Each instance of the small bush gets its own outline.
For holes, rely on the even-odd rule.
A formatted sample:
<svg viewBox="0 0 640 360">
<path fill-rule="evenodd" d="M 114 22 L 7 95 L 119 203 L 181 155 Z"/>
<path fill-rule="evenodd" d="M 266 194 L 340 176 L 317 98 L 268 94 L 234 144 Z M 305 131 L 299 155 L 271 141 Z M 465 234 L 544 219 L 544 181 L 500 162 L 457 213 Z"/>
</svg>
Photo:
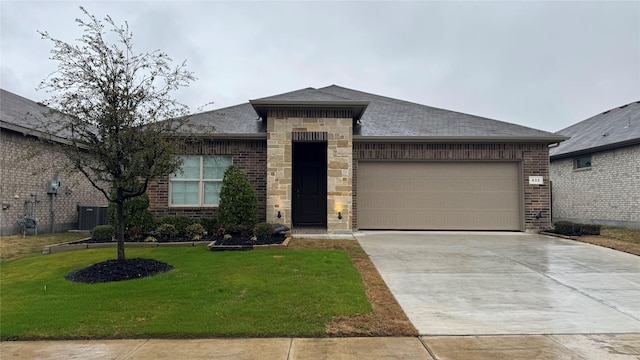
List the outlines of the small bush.
<svg viewBox="0 0 640 360">
<path fill-rule="evenodd" d="M 226 233 L 227 235 L 227 231 L 224 227 L 220 226 L 217 226 L 215 229 L 214 233 L 216 236 L 220 236 L 220 237 L 225 235 Z"/>
<path fill-rule="evenodd" d="M 196 240 L 200 240 L 206 234 L 206 230 L 205 229 L 202 225 L 198 223 L 194 223 L 186 227 L 186 232 L 190 239 Z"/>
<path fill-rule="evenodd" d="M 178 235 L 178 231 L 173 224 L 165 223 L 162 224 L 156 228 L 156 233 L 160 236 L 171 238 L 175 237 Z"/>
<path fill-rule="evenodd" d="M 568 236 L 598 235 L 600 235 L 601 226 L 593 224 L 583 224 L 564 221 L 554 223 L 554 229 L 556 233 Z"/>
<path fill-rule="evenodd" d="M 111 225 L 101 225 L 94 227 L 92 230 L 92 239 L 100 241 L 112 241 L 115 234 L 115 230 L 113 226 Z"/>
<path fill-rule="evenodd" d="M 188 236 L 186 229 L 188 226 L 193 224 L 197 221 L 195 219 L 187 217 L 173 216 L 166 217 L 161 217 L 156 220 L 157 225 L 170 224 L 174 226 L 177 231 L 177 235 L 182 236 Z"/>
<path fill-rule="evenodd" d="M 273 231 L 273 227 L 270 223 L 264 222 L 260 222 L 262 223 L 259 223 L 255 226 L 253 234 L 257 237 L 268 237 L 272 235 Z"/>
<path fill-rule="evenodd" d="M 199 222 L 204 228 L 207 232 L 212 234 L 215 233 L 218 226 L 218 219 L 215 217 L 209 217 L 207 218 L 203 218 L 199 219 Z"/>
</svg>

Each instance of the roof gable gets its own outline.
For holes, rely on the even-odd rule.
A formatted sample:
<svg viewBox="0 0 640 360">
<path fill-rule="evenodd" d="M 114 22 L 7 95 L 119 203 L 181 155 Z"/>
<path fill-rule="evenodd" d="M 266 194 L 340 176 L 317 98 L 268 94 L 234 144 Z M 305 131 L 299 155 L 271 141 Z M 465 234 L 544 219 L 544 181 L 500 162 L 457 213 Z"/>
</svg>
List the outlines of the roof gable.
<svg viewBox="0 0 640 360">
<path fill-rule="evenodd" d="M 556 132 L 556 134 L 572 137 L 570 139 L 550 149 L 550 154 L 552 158 L 558 158 L 585 153 L 609 149 L 633 144 L 640 143 L 640 101 L 621 106 L 604 112 Z"/>
</svg>

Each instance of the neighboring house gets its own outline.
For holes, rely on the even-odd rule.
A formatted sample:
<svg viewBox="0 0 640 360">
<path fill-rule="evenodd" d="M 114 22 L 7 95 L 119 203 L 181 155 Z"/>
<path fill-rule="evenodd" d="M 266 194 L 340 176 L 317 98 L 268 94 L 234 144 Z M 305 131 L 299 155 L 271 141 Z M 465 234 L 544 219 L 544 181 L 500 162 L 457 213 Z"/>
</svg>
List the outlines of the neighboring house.
<svg viewBox="0 0 640 360">
<path fill-rule="evenodd" d="M 562 220 L 585 223 L 640 228 L 640 100 L 602 113 L 557 132 L 558 135 L 570 136 L 571 138 L 555 147 L 550 148 L 551 170 L 551 179 L 553 183 L 553 221 Z"/>
<path fill-rule="evenodd" d="M 331 232 L 348 232 L 360 229 L 486 230 L 539 231 L 550 227 L 549 145 L 565 140 L 564 136 L 504 122 L 431 107 L 331 85 L 323 88 L 308 88 L 255 100 L 239 105 L 193 115 L 190 120 L 194 125 L 211 126 L 216 130 L 202 135 L 200 140 L 183 145 L 184 171 L 153 183 L 148 190 L 152 212 L 159 215 L 213 216 L 217 214 L 218 196 L 224 170 L 231 164 L 237 165 L 247 174 L 259 200 L 261 219 L 274 223 L 283 223 L 296 229 L 310 229 Z"/>
<path fill-rule="evenodd" d="M 4 90 L 0 89 L 0 201 L 1 205 L 0 216 L 0 236 L 20 233 L 17 219 L 27 217 L 37 219 L 37 229 L 30 229 L 28 233 L 39 232 L 50 232 L 53 214 L 54 232 L 77 228 L 78 216 L 78 206 L 106 206 L 106 201 L 103 195 L 93 188 L 83 176 L 77 173 L 68 175 L 64 169 L 65 160 L 58 147 L 65 144 L 65 138 L 46 135 L 45 126 L 50 119 L 44 116 L 50 109 L 33 101 Z M 59 180 L 59 186 L 50 187 L 50 182 L 55 178 Z M 50 139 L 50 143 L 35 140 L 44 137 Z"/>
</svg>

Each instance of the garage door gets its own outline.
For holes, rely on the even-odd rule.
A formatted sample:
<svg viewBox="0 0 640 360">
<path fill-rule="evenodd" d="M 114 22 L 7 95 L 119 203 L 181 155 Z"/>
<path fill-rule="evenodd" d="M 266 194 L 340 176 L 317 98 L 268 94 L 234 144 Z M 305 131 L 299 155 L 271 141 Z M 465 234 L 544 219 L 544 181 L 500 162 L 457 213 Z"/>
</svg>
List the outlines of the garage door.
<svg viewBox="0 0 640 360">
<path fill-rule="evenodd" d="M 508 162 L 359 162 L 357 178 L 357 220 L 359 229 L 466 230 L 521 230 L 521 189 L 518 163 Z"/>
</svg>

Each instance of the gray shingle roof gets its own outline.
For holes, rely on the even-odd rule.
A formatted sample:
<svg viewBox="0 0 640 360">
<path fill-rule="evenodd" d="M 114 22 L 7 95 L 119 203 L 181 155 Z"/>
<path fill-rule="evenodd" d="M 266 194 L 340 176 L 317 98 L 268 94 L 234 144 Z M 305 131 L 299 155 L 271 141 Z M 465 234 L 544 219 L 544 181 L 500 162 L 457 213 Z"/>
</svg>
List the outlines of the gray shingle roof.
<svg viewBox="0 0 640 360">
<path fill-rule="evenodd" d="M 68 123 L 65 122 L 65 116 L 42 104 L 28 99 L 0 88 L 0 128 L 16 131 L 26 135 L 30 135 L 68 144 L 71 133 L 67 128 Z"/>
<path fill-rule="evenodd" d="M 261 98 L 255 100 L 265 100 L 288 101 L 334 101 L 355 100 L 349 98 L 340 96 L 326 92 L 322 91 L 322 89 L 306 88 L 290 92 L 267 97 Z"/>
<path fill-rule="evenodd" d="M 0 124 L 5 128 L 10 128 L 16 131 L 20 131 L 24 133 L 32 133 L 43 128 L 48 119 L 43 114 L 50 112 L 49 108 L 41 104 L 0 88 Z"/>
<path fill-rule="evenodd" d="M 371 101 L 362 118 L 359 135 L 367 137 L 383 137 L 387 136 L 410 137 L 430 136 L 437 137 L 551 137 L 552 133 L 491 119 L 423 105 L 382 96 L 366 93 L 332 85 L 318 90 L 344 97 Z"/>
<path fill-rule="evenodd" d="M 634 144 L 640 143 L 640 101 L 638 101 L 609 110 L 566 128 L 555 133 L 557 134 L 571 137 L 570 139 L 550 149 L 550 154 L 551 158 L 559 158 Z"/>
<path fill-rule="evenodd" d="M 347 101 L 368 101 L 369 103 L 354 134 L 354 139 L 395 138 L 474 139 L 522 139 L 547 142 L 562 141 L 564 137 L 548 132 L 500 121 L 432 107 L 350 89 L 334 85 L 317 89 L 308 88 L 264 98 L 257 100 L 292 101 L 308 102 L 317 101 L 334 102 Z M 190 120 L 194 125 L 214 126 L 214 133 L 219 135 L 230 134 L 246 135 L 264 133 L 264 126 L 249 103 L 192 115 Z"/>
</svg>

